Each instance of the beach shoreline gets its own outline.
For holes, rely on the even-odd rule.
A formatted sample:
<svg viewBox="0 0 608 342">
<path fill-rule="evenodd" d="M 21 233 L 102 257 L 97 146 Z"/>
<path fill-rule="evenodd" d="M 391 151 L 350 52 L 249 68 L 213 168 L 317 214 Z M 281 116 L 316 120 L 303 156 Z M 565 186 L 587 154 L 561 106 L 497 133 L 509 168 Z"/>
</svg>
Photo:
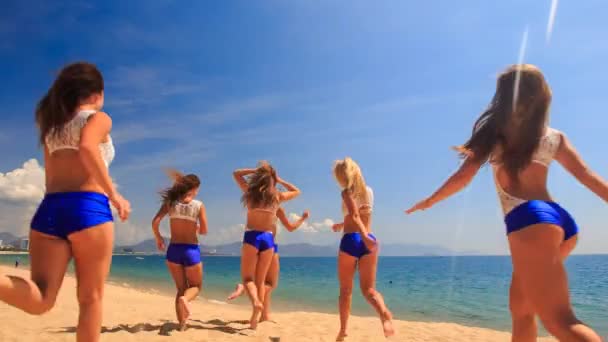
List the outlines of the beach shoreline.
<svg viewBox="0 0 608 342">
<path fill-rule="evenodd" d="M 200 299 L 193 303 L 189 328 L 183 332 L 176 331 L 173 297 L 162 293 L 153 293 L 108 282 L 106 289 L 102 341 L 169 341 L 171 336 L 178 337 L 180 341 L 328 341 L 334 341 L 339 325 L 338 315 L 313 312 L 294 311 L 290 312 L 277 311 L 273 318 L 277 323 L 261 323 L 256 332 L 249 330 L 246 322 L 250 313 L 248 306 L 230 304 Z M 71 341 L 75 339 L 74 328 L 77 320 L 76 281 L 72 275 L 66 275 L 56 306 L 42 317 L 31 316 L 5 304 L 0 304 L 0 316 L 5 328 L 0 331 L 0 340 L 5 341 Z M 510 333 L 490 329 L 469 327 L 453 323 L 394 321 L 398 334 L 391 341 L 510 341 Z M 384 339 L 378 319 L 373 317 L 352 316 L 348 341 L 379 341 Z M 0 266 L 0 273 L 28 277 L 29 270 Z M 542 342 L 555 341 L 551 338 L 539 338 Z"/>
</svg>

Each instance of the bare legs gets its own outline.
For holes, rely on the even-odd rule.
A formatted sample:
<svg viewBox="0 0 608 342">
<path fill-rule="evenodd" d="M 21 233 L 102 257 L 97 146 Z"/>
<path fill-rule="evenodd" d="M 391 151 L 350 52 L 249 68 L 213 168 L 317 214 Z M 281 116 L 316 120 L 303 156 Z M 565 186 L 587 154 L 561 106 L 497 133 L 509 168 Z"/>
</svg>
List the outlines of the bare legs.
<svg viewBox="0 0 608 342">
<path fill-rule="evenodd" d="M 257 328 L 258 318 L 263 309 L 263 303 L 265 295 L 265 289 L 264 282 L 274 253 L 273 249 L 268 249 L 260 253 L 253 245 L 245 243 L 242 248 L 241 259 L 241 274 L 243 284 L 252 304 L 252 315 L 250 321 L 250 327 L 255 330 Z"/>
<path fill-rule="evenodd" d="M 339 302 L 340 322 L 340 330 L 336 339 L 336 341 L 343 341 L 347 334 L 347 325 L 350 312 L 352 296 L 353 281 L 356 268 L 357 259 L 341 251 L 340 250 L 338 258 L 338 274 L 340 286 Z"/>
<path fill-rule="evenodd" d="M 523 291 L 521 281 L 515 271 L 512 276 L 512 280 L 510 288 L 509 299 L 509 308 L 511 312 L 512 320 L 512 342 L 536 342 L 537 336 L 537 327 L 534 310 L 530 302 L 526 298 Z"/>
<path fill-rule="evenodd" d="M 275 253 L 268 271 L 265 281 L 265 286 L 266 290 L 264 302 L 263 301 L 264 307 L 260 321 L 271 321 L 270 313 L 271 301 L 271 297 L 273 290 L 277 287 L 280 270 L 280 266 L 279 255 Z"/>
<path fill-rule="evenodd" d="M 57 294 L 61 286 L 68 263 L 72 256 L 69 243 L 56 237 L 34 231 L 30 231 L 30 240 L 31 280 L 12 276 L 0 275 L 0 300 L 33 315 L 39 315 L 48 311 L 54 306 Z"/>
<path fill-rule="evenodd" d="M 105 281 L 109 272 L 111 262 L 113 235 L 113 224 L 110 222 L 80 231 L 69 235 L 70 243 L 56 237 L 34 231 L 30 231 L 31 280 L 16 277 L 0 276 L 0 300 L 31 314 L 41 315 L 53 307 L 69 261 L 73 255 L 75 260 L 77 284 L 77 294 L 80 310 L 77 331 L 77 341 L 95 342 L 99 341 L 101 330 L 103 293 Z"/>
<path fill-rule="evenodd" d="M 561 341 L 584 342 L 600 342 L 601 338 L 590 328 L 577 319 L 571 307 L 568 286 L 567 275 L 563 264 L 563 260 L 573 248 L 569 243 L 563 244 L 563 230 L 558 226 L 546 224 L 537 224 L 510 234 L 509 239 L 514 271 L 514 280 L 512 285 L 511 296 L 516 295 L 511 300 L 511 310 L 517 312 L 513 315 L 514 325 L 514 334 L 513 341 L 531 341 L 536 334 L 532 335 L 529 316 L 532 312 L 538 314 L 545 328 L 553 335 Z"/>
<path fill-rule="evenodd" d="M 77 342 L 94 342 L 99 340 L 101 331 L 103 304 L 104 285 L 110 270 L 112 256 L 113 234 L 113 225 L 111 222 L 93 228 L 89 228 L 69 235 L 75 262 L 76 275 L 78 284 L 77 295 L 80 309 L 77 333 Z"/>
<path fill-rule="evenodd" d="M 278 283 L 279 276 L 280 270 L 280 263 L 278 254 L 274 254 L 273 258 L 266 276 L 265 283 L 265 288 L 266 290 L 263 304 L 263 308 L 262 315 L 259 321 L 271 321 L 270 315 L 271 299 L 272 291 L 277 287 Z M 234 291 L 229 295 L 227 299 L 228 301 L 233 300 L 237 298 L 242 295 L 245 291 L 245 286 L 239 282 L 236 286 Z"/>
<path fill-rule="evenodd" d="M 227 300 L 230 301 L 235 299 L 242 295 L 245 290 L 244 284 L 240 283 L 238 284 L 237 284 L 234 291 L 228 296 Z"/>
<path fill-rule="evenodd" d="M 375 288 L 378 253 L 375 251 L 358 259 L 340 251 L 338 258 L 338 273 L 340 285 L 339 310 L 340 312 L 340 330 L 335 341 L 343 341 L 347 334 L 347 328 L 351 305 L 354 274 L 355 273 L 358 261 L 359 267 L 360 287 L 363 295 L 380 317 L 385 337 L 389 337 L 395 334 L 392 322 L 392 315 L 385 304 L 382 295 Z"/>
<path fill-rule="evenodd" d="M 527 299 L 524 294 L 521 282 L 517 274 L 513 273 L 510 290 L 509 303 L 512 319 L 512 342 L 532 342 L 536 341 L 537 335 L 536 313 L 535 313 L 531 303 Z M 576 245 L 577 237 L 575 236 L 564 242 L 560 245 L 560 256 L 563 262 L 568 257 Z"/>
<path fill-rule="evenodd" d="M 363 295 L 371 306 L 375 309 L 381 320 L 385 337 L 389 337 L 395 334 L 392 322 L 392 315 L 386 306 L 382 295 L 375 289 L 378 254 L 375 251 L 360 258 L 359 263 L 359 267 L 360 287 Z"/>
<path fill-rule="evenodd" d="M 189 303 L 197 297 L 200 292 L 202 285 L 203 267 L 202 263 L 187 267 L 167 261 L 167 265 L 176 285 L 177 291 L 175 302 L 175 306 L 176 314 L 181 330 L 185 329 L 187 320 L 190 315 Z"/>
</svg>

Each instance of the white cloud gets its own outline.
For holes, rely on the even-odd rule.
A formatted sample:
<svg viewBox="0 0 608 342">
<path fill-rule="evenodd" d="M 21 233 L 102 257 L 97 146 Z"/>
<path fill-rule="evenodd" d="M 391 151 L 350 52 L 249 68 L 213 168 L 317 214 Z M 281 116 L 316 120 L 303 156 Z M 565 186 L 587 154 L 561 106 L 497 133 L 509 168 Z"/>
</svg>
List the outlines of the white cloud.
<svg viewBox="0 0 608 342">
<path fill-rule="evenodd" d="M 36 159 L 30 159 L 23 164 L 22 167 L 5 173 L 0 173 L 0 231 L 9 232 L 18 237 L 26 236 L 28 232 L 30 220 L 34 213 L 37 205 L 44 195 L 45 189 L 45 177 L 43 168 Z"/>
<path fill-rule="evenodd" d="M 151 238 L 153 237 L 150 223 L 148 226 L 129 221 L 125 222 L 121 222 L 116 213 L 114 209 L 113 209 L 115 228 L 115 245 L 119 246 L 132 245 Z M 168 231 L 165 227 L 161 227 L 161 233 L 164 236 L 169 236 Z"/>
<path fill-rule="evenodd" d="M 312 222 L 306 221 L 300 226 L 296 232 L 313 233 L 329 232 L 334 224 L 333 220 L 327 218 L 320 222 Z M 300 219 L 302 217 L 299 215 L 291 212 L 288 216 L 291 221 L 295 221 Z"/>
<path fill-rule="evenodd" d="M 24 163 L 22 167 L 4 174 L 0 172 L 0 199 L 20 203 L 24 203 L 28 204 L 37 203 L 41 200 L 44 195 L 45 189 L 45 176 L 43 168 L 36 159 L 30 159 Z"/>
<path fill-rule="evenodd" d="M 327 218 L 321 222 L 316 222 L 312 224 L 315 228 L 319 229 L 323 228 L 327 228 L 331 229 L 334 224 L 334 221 L 328 218 Z"/>
<path fill-rule="evenodd" d="M 332 228 L 334 221 L 328 218 L 324 219 L 324 220 L 316 222 L 305 221 L 295 232 L 288 232 L 281 229 L 277 229 L 277 243 L 282 244 L 307 243 L 317 245 L 329 245 L 337 243 L 341 235 L 332 231 Z M 298 220 L 301 216 L 291 212 L 287 217 L 292 221 Z"/>
</svg>

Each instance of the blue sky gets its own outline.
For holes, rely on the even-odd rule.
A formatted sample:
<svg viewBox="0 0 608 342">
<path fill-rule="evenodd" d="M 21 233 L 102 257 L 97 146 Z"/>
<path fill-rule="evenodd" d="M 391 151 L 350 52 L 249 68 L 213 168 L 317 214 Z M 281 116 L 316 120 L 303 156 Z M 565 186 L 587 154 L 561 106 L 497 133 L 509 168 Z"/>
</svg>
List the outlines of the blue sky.
<svg viewBox="0 0 608 342">
<path fill-rule="evenodd" d="M 469 190 L 427 212 L 407 217 L 402 210 L 431 192 L 458 166 L 458 160 L 448 147 L 464 142 L 474 121 L 493 95 L 496 74 L 508 64 L 517 62 L 524 31 L 529 30 L 525 61 L 539 65 L 553 88 L 552 125 L 566 132 L 592 167 L 608 177 L 603 140 L 607 128 L 604 61 L 608 58 L 606 14 L 608 3 L 598 0 L 559 3 L 551 40 L 546 37 L 551 1 L 458 2 L 354 1 L 128 1 L 99 2 L 4 1 L 0 19 L 0 69 L 3 80 L 0 93 L 0 173 L 20 169 L 31 157 L 40 161 L 32 110 L 62 64 L 82 59 L 98 64 L 106 79 L 106 111 L 113 117 L 117 157 L 110 171 L 135 210 L 129 224 L 117 227 L 118 242 L 130 242 L 151 236 L 149 223 L 159 203 L 155 192 L 169 184 L 161 169 L 170 166 L 202 176 L 201 196 L 209 211 L 211 243 L 237 239 L 245 215 L 239 203 L 239 191 L 231 179 L 232 169 L 254 165 L 259 159 L 269 159 L 283 177 L 299 185 L 304 194 L 286 206 L 291 213 L 310 208 L 314 225 L 297 234 L 281 236 L 288 242 L 335 243 L 339 237 L 328 232 L 322 221 L 340 219 L 340 192 L 330 174 L 333 160 L 349 155 L 359 162 L 376 196 L 374 230 L 383 241 L 439 245 L 458 250 L 475 250 L 487 253 L 507 253 L 507 247 L 490 172 L 484 168 Z M 582 230 L 578 253 L 608 252 L 608 212 L 603 202 L 581 187 L 556 164 L 549 180 L 552 193 L 578 220 Z M 6 195 L 0 202 L 3 230 L 23 229 L 34 205 L 33 201 Z M 10 181 L 0 179 L 0 198 L 10 190 Z M 11 175 L 22 180 L 20 171 Z"/>
</svg>

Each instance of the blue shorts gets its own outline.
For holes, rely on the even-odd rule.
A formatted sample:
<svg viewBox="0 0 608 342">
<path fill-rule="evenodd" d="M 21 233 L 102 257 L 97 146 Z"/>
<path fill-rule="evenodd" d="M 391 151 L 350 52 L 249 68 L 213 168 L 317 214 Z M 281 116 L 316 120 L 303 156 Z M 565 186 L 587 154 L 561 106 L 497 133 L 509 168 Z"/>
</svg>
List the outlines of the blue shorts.
<svg viewBox="0 0 608 342">
<path fill-rule="evenodd" d="M 201 263 L 201 254 L 199 245 L 195 244 L 185 244 L 171 243 L 168 247 L 166 255 L 166 260 L 172 263 L 178 264 L 187 267 L 196 265 Z"/>
<path fill-rule="evenodd" d="M 538 200 L 531 200 L 520 205 L 511 210 L 505 217 L 507 235 L 511 233 L 525 228 L 532 225 L 539 224 L 551 224 L 559 226 L 564 230 L 564 240 L 567 240 L 576 235 L 579 229 L 576 223 L 569 213 L 557 203 Z"/>
<path fill-rule="evenodd" d="M 263 252 L 269 249 L 274 249 L 275 244 L 274 243 L 274 238 L 272 232 L 265 231 L 247 230 L 244 235 L 243 243 L 249 244 L 255 247 L 259 252 Z"/>
<path fill-rule="evenodd" d="M 274 246 L 274 253 L 277 254 L 278 252 L 278 244 L 275 243 Z"/>
<path fill-rule="evenodd" d="M 360 258 L 370 253 L 370 252 L 365 245 L 361 233 L 347 233 L 342 236 L 339 250 L 356 258 Z M 377 240 L 374 235 L 370 233 L 368 236 L 375 241 Z"/>
<path fill-rule="evenodd" d="M 31 229 L 46 234 L 65 239 L 71 234 L 98 225 L 109 222 L 113 222 L 113 218 L 108 197 L 103 194 L 94 192 L 61 192 L 46 194 L 31 221 Z"/>
</svg>

